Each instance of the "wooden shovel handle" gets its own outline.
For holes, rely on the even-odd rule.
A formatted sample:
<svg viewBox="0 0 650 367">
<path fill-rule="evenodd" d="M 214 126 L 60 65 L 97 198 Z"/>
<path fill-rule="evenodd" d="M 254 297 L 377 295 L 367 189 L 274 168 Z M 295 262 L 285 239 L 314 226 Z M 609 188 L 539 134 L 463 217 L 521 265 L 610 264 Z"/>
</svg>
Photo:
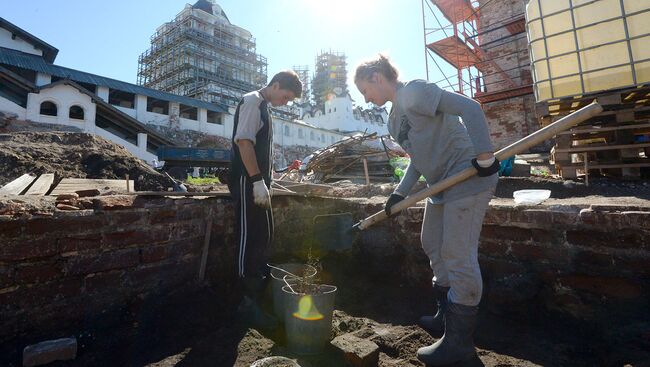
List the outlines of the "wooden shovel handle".
<svg viewBox="0 0 650 367">
<path fill-rule="evenodd" d="M 584 121 L 601 113 L 604 109 L 595 101 L 590 104 L 531 134 L 495 153 L 495 157 L 501 161 L 522 152 L 551 138 L 559 133 L 568 129 Z M 391 214 L 401 211 L 413 205 L 418 202 L 445 190 L 475 175 L 477 171 L 474 167 L 470 167 L 452 176 L 446 178 L 427 188 L 407 197 L 391 207 Z M 380 221 L 388 217 L 383 209 L 361 221 L 355 226 L 363 230 Z"/>
</svg>

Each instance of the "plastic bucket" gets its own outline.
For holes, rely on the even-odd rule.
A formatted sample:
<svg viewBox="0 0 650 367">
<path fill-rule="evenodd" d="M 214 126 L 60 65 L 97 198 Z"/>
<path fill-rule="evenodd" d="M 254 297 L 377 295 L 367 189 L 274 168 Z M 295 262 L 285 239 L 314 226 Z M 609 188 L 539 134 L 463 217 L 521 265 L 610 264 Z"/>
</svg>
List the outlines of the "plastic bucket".
<svg viewBox="0 0 650 367">
<path fill-rule="evenodd" d="M 285 276 L 288 283 L 291 284 L 295 284 L 301 279 L 308 282 L 312 281 L 317 272 L 316 268 L 308 264 L 292 263 L 284 263 L 286 264 L 274 265 L 268 265 L 271 269 L 270 273 L 272 278 L 272 294 L 273 298 L 274 312 L 279 319 L 283 321 L 285 307 L 284 306 L 284 297 L 282 287 L 286 285 L 284 280 Z"/>
<path fill-rule="evenodd" d="M 285 295 L 285 308 L 284 319 L 288 348 L 294 353 L 300 355 L 313 355 L 321 353 L 331 338 L 331 328 L 335 297 L 337 287 L 330 285 L 309 285 L 304 289 L 295 289 L 290 286 L 285 286 L 281 289 Z"/>
</svg>

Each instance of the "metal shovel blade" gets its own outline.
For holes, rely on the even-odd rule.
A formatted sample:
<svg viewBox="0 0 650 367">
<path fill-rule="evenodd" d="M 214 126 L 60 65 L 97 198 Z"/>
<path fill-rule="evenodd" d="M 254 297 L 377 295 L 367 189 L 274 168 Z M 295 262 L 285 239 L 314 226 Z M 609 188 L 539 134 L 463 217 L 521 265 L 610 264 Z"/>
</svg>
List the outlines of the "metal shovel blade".
<svg viewBox="0 0 650 367">
<path fill-rule="evenodd" d="M 351 248 L 353 243 L 355 234 L 353 218 L 351 213 L 341 213 L 337 214 L 318 215 L 314 217 L 313 237 L 315 245 L 322 250 L 345 250 Z"/>
</svg>

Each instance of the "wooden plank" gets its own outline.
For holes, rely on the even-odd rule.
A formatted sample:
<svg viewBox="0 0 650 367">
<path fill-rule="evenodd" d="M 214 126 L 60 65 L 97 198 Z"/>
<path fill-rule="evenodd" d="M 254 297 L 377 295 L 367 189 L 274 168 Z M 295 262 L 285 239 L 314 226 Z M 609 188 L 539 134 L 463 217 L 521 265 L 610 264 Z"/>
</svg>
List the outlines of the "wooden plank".
<svg viewBox="0 0 650 367">
<path fill-rule="evenodd" d="M 638 143 L 634 144 L 609 145 L 591 146 L 575 146 L 571 148 L 563 148 L 555 149 L 555 153 L 572 153 L 594 151 L 612 150 L 621 149 L 626 149 L 641 148 L 650 147 L 650 143 Z"/>
<path fill-rule="evenodd" d="M 34 183 L 24 195 L 29 195 L 44 196 L 50 189 L 53 183 L 54 179 L 54 174 L 42 174 Z"/>
<path fill-rule="evenodd" d="M 127 191 L 125 180 L 119 179 L 89 179 L 69 178 L 65 178 L 58 184 L 50 194 L 50 195 L 54 196 L 73 193 L 80 190 L 96 189 L 101 191 L 99 192 L 113 191 L 121 193 Z M 129 191 L 134 191 L 134 181 L 129 179 Z"/>
<path fill-rule="evenodd" d="M 589 162 L 588 167 L 590 170 L 599 169 L 603 169 L 626 168 L 631 168 L 650 167 L 650 162 L 646 163 L 629 163 L 607 164 L 603 164 Z M 561 165 L 561 169 L 570 168 L 584 168 L 584 163 L 570 163 L 572 164 Z"/>
<path fill-rule="evenodd" d="M 590 133 L 599 132 L 615 131 L 622 130 L 637 129 L 650 128 L 650 123 L 645 123 L 643 124 L 624 125 L 616 126 L 608 126 L 600 128 L 591 127 L 587 128 L 580 128 L 580 127 L 559 133 L 558 135 L 569 135 Z M 643 129 L 643 133 L 647 132 Z"/>
<path fill-rule="evenodd" d="M 7 184 L 0 189 L 0 194 L 7 195 L 19 195 L 37 178 L 29 174 L 23 174 L 23 175 Z"/>
<path fill-rule="evenodd" d="M 175 197 L 230 197 L 231 193 L 227 191 L 211 192 L 177 192 L 169 191 L 171 192 L 159 191 L 140 191 L 136 192 L 125 193 L 125 195 L 146 196 L 158 196 Z M 271 188 L 271 196 L 304 196 L 304 194 L 292 192 Z"/>
</svg>

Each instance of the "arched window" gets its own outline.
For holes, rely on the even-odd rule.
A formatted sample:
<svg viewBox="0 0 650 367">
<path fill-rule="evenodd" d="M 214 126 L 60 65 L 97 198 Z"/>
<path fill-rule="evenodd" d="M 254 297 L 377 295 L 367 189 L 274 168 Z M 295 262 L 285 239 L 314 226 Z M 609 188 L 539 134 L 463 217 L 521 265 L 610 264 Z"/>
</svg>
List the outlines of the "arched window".
<svg viewBox="0 0 650 367">
<path fill-rule="evenodd" d="M 54 102 L 46 101 L 41 103 L 40 108 L 40 114 L 43 115 L 53 116 L 57 116 L 57 106 Z"/>
<path fill-rule="evenodd" d="M 285 125 L 284 128 L 284 135 L 286 136 L 290 136 L 290 130 L 289 126 Z"/>
<path fill-rule="evenodd" d="M 69 118 L 83 120 L 84 118 L 84 111 L 82 107 L 77 105 L 74 105 L 70 107 L 69 112 Z"/>
</svg>

